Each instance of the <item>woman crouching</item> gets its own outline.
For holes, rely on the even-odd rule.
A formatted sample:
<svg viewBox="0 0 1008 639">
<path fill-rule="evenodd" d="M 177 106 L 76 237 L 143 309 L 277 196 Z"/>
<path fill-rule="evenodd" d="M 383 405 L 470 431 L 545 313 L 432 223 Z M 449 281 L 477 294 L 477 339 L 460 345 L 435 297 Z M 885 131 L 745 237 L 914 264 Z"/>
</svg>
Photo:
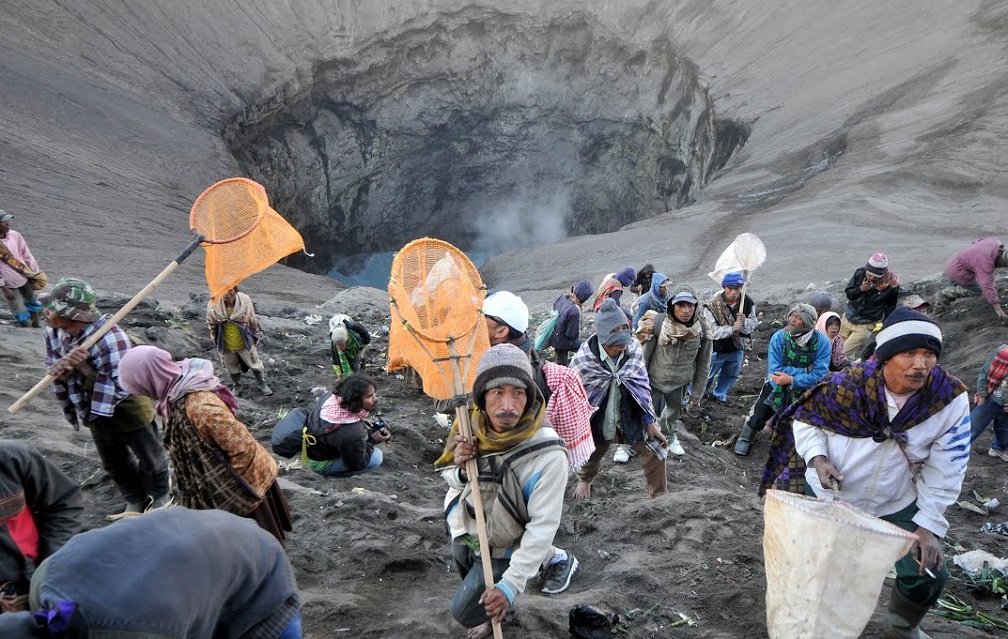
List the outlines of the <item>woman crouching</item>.
<svg viewBox="0 0 1008 639">
<path fill-rule="evenodd" d="M 337 381 L 332 393 L 323 403 L 319 413 L 310 414 L 303 440 L 302 461 L 306 467 L 324 476 L 349 476 L 376 469 L 382 463 L 383 455 L 377 444 L 388 441 L 392 436 L 382 421 L 371 422 L 368 418 L 377 405 L 376 385 L 370 378 L 355 374 Z"/>
<path fill-rule="evenodd" d="M 288 503 L 276 482 L 278 467 L 271 455 L 251 434 L 247 428 L 235 415 L 238 405 L 234 395 L 214 374 L 213 363 L 204 359 L 192 358 L 174 362 L 170 353 L 154 346 L 138 346 L 129 350 L 119 363 L 120 383 L 127 392 L 148 396 L 155 401 L 155 409 L 164 426 L 163 441 L 171 462 L 179 501 L 185 507 L 204 510 L 219 509 L 254 520 L 283 544 L 286 531 L 292 530 Z"/>
</svg>

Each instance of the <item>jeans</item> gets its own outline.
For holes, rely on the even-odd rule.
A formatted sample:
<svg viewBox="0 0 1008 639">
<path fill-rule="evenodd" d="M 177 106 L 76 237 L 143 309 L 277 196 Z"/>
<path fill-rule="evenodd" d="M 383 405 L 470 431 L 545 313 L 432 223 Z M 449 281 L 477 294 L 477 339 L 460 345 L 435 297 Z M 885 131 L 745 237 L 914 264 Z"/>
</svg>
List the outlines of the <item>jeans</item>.
<svg viewBox="0 0 1008 639">
<path fill-rule="evenodd" d="M 452 543 L 452 554 L 459 573 L 463 580 L 451 603 L 451 613 L 454 619 L 467 628 L 473 628 L 489 621 L 485 609 L 479 600 L 486 589 L 483 574 L 482 557 L 478 556 L 464 543 L 457 541 Z M 491 559 L 491 566 L 494 580 L 499 581 L 510 564 L 509 559 Z"/>
<path fill-rule="evenodd" d="M 168 460 L 155 426 L 151 424 L 143 428 L 125 432 L 109 432 L 92 427 L 91 432 L 98 453 L 104 468 L 109 474 L 128 503 L 141 506 L 146 505 L 151 498 L 158 498 L 167 495 L 169 491 L 169 479 Z"/>
<path fill-rule="evenodd" d="M 379 467 L 383 460 L 383 454 L 380 448 L 376 447 L 372 451 L 369 462 L 363 469 L 357 470 L 349 470 L 341 459 L 332 460 L 328 465 L 320 468 L 315 466 L 311 469 L 324 476 L 333 476 L 348 477 L 371 471 Z"/>
<path fill-rule="evenodd" d="M 734 352 L 722 353 L 716 352 L 712 353 L 711 365 L 705 393 L 711 393 L 715 399 L 722 402 L 726 402 L 728 392 L 739 376 L 741 365 L 744 358 L 744 351 L 740 349 Z M 718 379 L 711 392 L 711 387 L 716 377 Z"/>
<path fill-rule="evenodd" d="M 990 447 L 996 450 L 1003 450 L 1008 449 L 1008 413 L 1004 413 L 1004 406 L 989 400 L 984 403 L 976 406 L 970 414 L 971 426 L 971 444 L 985 431 L 992 421 L 995 439 Z"/>
<path fill-rule="evenodd" d="M 278 639 L 302 639 L 301 618 L 301 612 L 298 612 L 287 627 L 283 632 Z"/>
</svg>

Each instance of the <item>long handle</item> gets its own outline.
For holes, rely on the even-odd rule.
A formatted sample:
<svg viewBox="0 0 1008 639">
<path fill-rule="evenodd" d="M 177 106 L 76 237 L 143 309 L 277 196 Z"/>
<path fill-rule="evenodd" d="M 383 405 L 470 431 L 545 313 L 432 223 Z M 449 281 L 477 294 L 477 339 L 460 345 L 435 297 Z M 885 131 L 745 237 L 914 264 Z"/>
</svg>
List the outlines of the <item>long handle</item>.
<svg viewBox="0 0 1008 639">
<path fill-rule="evenodd" d="M 183 252 L 143 289 L 130 300 L 115 314 L 78 347 L 88 350 L 142 301 L 152 293 L 154 289 L 176 270 L 179 266 L 205 239 L 201 234 L 194 239 Z M 56 380 L 56 376 L 48 374 L 31 389 L 23 395 L 6 410 L 11 413 L 16 413 L 23 409 L 30 401 Z"/>
<path fill-rule="evenodd" d="M 486 593 L 494 588 L 494 582 L 490 547 L 478 477 L 478 467 L 476 458 L 467 461 L 465 471 L 470 483 L 479 541 L 482 557 L 481 561 Z M 448 343 L 449 355 L 455 395 L 459 396 L 465 393 L 454 344 L 454 339 L 449 339 Z M 456 419 L 458 419 L 460 434 L 472 443 L 472 433 L 467 404 L 456 408 Z M 502 628 L 498 622 L 492 621 L 492 628 L 495 639 L 503 639 Z"/>
</svg>

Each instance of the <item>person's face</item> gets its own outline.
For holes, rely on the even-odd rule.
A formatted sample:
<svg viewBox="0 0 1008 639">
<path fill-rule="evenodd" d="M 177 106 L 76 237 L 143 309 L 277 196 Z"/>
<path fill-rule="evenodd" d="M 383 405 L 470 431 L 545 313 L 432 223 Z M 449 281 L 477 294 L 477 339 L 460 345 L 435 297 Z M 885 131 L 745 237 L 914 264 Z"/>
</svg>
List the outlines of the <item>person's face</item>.
<svg viewBox="0 0 1008 639">
<path fill-rule="evenodd" d="M 737 286 L 733 285 L 724 287 L 724 296 L 726 300 L 730 305 L 734 305 L 740 297 L 741 293 L 741 285 Z"/>
<path fill-rule="evenodd" d="M 375 386 L 370 386 L 368 392 L 362 400 L 362 408 L 367 411 L 372 411 L 375 407 L 377 405 L 378 397 Z"/>
<path fill-rule="evenodd" d="M 827 326 L 826 333 L 830 340 L 834 339 L 839 333 L 840 329 L 840 324 L 837 322 L 830 322 Z"/>
<path fill-rule="evenodd" d="M 894 393 L 899 394 L 914 392 L 921 389 L 925 383 L 931 370 L 935 367 L 938 358 L 935 352 L 926 348 L 917 348 L 896 354 L 887 360 L 883 365 L 883 372 L 886 387 Z"/>
<path fill-rule="evenodd" d="M 663 296 L 667 295 L 669 287 L 669 285 L 667 281 L 662 283 L 659 287 L 659 293 L 662 297 Z"/>
<path fill-rule="evenodd" d="M 789 332 L 793 334 L 801 333 L 807 329 L 805 323 L 797 313 L 792 313 L 788 318 L 788 323 L 787 327 Z"/>
<path fill-rule="evenodd" d="M 236 299 L 237 292 L 237 288 L 233 288 L 225 293 L 223 297 L 225 304 L 230 306 L 234 304 Z"/>
<path fill-rule="evenodd" d="M 881 284 L 885 277 L 884 275 L 879 275 L 866 271 L 865 276 L 866 281 L 872 286 L 876 287 Z"/>
<path fill-rule="evenodd" d="M 10 221 L 2 221 L 0 224 L 0 237 L 6 236 L 6 235 L 10 228 Z"/>
<path fill-rule="evenodd" d="M 490 316 L 485 316 L 486 325 L 488 330 L 490 345 L 492 346 L 507 342 L 507 338 L 509 333 L 509 329 L 507 325 L 499 322 L 494 318 Z"/>
<path fill-rule="evenodd" d="M 616 345 L 603 345 L 603 349 L 611 359 L 616 360 L 619 356 L 619 355 L 626 351 L 628 347 L 627 345 L 618 344 Z"/>
<path fill-rule="evenodd" d="M 43 311 L 48 325 L 54 329 L 63 330 L 71 335 L 78 335 L 86 324 L 86 323 L 75 321 L 46 309 Z"/>
<path fill-rule="evenodd" d="M 484 395 L 485 411 L 489 419 L 491 429 L 499 433 L 505 433 L 516 427 L 525 409 L 528 400 L 526 388 L 520 386 L 504 385 L 487 390 Z"/>
<path fill-rule="evenodd" d="M 681 323 L 685 323 L 691 320 L 695 312 L 696 305 L 685 301 L 675 302 L 673 306 L 673 312 L 676 319 Z"/>
</svg>

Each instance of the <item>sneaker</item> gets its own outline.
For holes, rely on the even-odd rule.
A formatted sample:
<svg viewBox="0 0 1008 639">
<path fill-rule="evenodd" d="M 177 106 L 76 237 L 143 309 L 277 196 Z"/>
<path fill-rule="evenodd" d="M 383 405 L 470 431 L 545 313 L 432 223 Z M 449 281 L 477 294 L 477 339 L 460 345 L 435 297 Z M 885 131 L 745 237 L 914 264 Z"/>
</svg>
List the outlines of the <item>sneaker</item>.
<svg viewBox="0 0 1008 639">
<path fill-rule="evenodd" d="M 989 448 L 987 452 L 988 456 L 999 458 L 1003 461 L 1008 462 L 1008 450 L 997 450 L 993 448 Z"/>
<path fill-rule="evenodd" d="M 568 559 L 566 560 L 551 564 L 544 570 L 544 583 L 541 591 L 548 594 L 557 594 L 566 590 L 569 586 L 572 578 L 576 572 L 579 564 L 577 558 L 568 552 Z"/>
<path fill-rule="evenodd" d="M 630 456 L 628 447 L 622 445 L 618 445 L 613 457 L 613 462 L 622 464 L 629 462 Z"/>
<path fill-rule="evenodd" d="M 673 435 L 667 438 L 668 444 L 668 451 L 672 454 L 678 456 L 684 456 L 685 452 L 678 440 L 677 435 Z"/>
</svg>

